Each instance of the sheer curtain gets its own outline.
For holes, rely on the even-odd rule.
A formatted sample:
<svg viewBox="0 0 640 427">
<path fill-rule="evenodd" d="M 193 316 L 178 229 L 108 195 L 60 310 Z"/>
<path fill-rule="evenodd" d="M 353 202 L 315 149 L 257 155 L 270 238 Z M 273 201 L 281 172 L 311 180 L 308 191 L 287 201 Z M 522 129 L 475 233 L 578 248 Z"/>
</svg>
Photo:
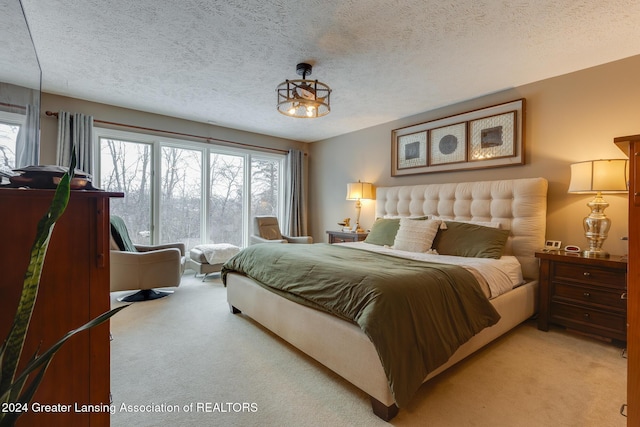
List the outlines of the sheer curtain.
<svg viewBox="0 0 640 427">
<path fill-rule="evenodd" d="M 32 104 L 27 104 L 25 114 L 25 123 L 21 127 L 16 139 L 16 152 L 15 167 L 18 168 L 35 165 L 39 165 L 39 139 L 38 135 L 39 131 L 39 107 L 35 108 Z"/>
<path fill-rule="evenodd" d="M 304 153 L 299 150 L 290 149 L 286 157 L 285 208 L 283 218 L 284 233 L 293 236 L 307 236 L 307 214 L 305 194 L 306 184 L 305 174 Z"/>
<path fill-rule="evenodd" d="M 72 150 L 75 148 L 77 156 L 77 168 L 89 174 L 94 175 L 93 146 L 93 117 L 77 113 L 73 113 L 58 111 L 58 118 L 57 164 L 61 166 L 69 166 L 71 157 Z"/>
</svg>

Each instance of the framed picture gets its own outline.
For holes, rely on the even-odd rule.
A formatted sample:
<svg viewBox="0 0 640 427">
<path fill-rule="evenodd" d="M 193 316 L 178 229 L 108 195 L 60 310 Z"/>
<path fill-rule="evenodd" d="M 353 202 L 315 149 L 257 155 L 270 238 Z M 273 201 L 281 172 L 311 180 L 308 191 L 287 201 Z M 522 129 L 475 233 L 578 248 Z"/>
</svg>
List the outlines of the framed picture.
<svg viewBox="0 0 640 427">
<path fill-rule="evenodd" d="M 397 169 L 408 169 L 427 165 L 427 131 L 422 131 L 397 137 Z"/>
<path fill-rule="evenodd" d="M 525 164 L 524 147 L 525 98 L 512 101 L 393 130 L 392 135 L 391 176 L 399 176 L 415 174 L 430 173 L 520 165 Z"/>
<path fill-rule="evenodd" d="M 515 145 L 516 140 L 515 111 L 470 121 L 469 161 L 477 161 L 515 156 L 516 152 Z"/>
<path fill-rule="evenodd" d="M 429 131 L 429 165 L 434 165 L 466 162 L 467 146 L 467 124 L 464 122 L 456 124 L 433 129 Z"/>
</svg>

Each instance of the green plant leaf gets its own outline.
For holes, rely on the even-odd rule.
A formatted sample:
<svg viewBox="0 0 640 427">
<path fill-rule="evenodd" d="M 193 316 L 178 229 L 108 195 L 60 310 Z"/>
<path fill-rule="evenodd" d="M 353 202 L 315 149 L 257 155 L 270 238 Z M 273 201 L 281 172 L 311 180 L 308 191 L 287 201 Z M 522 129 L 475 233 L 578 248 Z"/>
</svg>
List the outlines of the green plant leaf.
<svg viewBox="0 0 640 427">
<path fill-rule="evenodd" d="M 40 384 L 48 366 L 51 360 L 38 371 L 38 373 L 31 383 L 27 388 L 19 399 L 18 403 L 23 404 L 28 403 L 32 398 Z M 9 412 L 2 414 L 4 415 L 0 420 L 0 427 L 13 427 L 18 418 L 22 415 L 22 412 Z M 25 377 L 19 386 L 21 388 L 22 388 L 27 378 Z"/>
<path fill-rule="evenodd" d="M 99 325 L 103 323 L 120 311 L 129 306 L 130 305 L 125 305 L 110 310 L 91 320 L 78 328 L 70 331 L 54 344 L 50 347 L 41 355 L 30 361 L 30 362 L 15 380 L 13 385 L 4 393 L 7 393 L 18 383 L 22 382 L 33 372 L 40 368 L 46 370 L 53 357 L 66 341 L 73 336 L 78 333 Z M 1 398 L 5 398 L 4 394 Z M 29 400 L 25 400 L 27 403 L 30 399 Z"/>
</svg>

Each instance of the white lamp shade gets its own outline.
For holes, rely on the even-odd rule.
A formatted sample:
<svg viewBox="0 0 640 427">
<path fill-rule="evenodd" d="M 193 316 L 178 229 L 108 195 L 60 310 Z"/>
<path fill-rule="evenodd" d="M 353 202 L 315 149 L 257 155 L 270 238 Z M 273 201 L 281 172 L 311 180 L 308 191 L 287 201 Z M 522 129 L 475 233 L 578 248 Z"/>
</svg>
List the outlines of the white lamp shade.
<svg viewBox="0 0 640 427">
<path fill-rule="evenodd" d="M 347 183 L 347 194 L 346 199 L 348 200 L 373 199 L 373 187 L 371 183 L 363 182 L 359 182 L 355 183 Z"/>
<path fill-rule="evenodd" d="M 570 165 L 571 169 L 571 178 L 568 193 L 623 193 L 628 191 L 628 160 L 624 159 L 606 159 L 602 160 L 595 160 L 576 163 Z"/>
</svg>

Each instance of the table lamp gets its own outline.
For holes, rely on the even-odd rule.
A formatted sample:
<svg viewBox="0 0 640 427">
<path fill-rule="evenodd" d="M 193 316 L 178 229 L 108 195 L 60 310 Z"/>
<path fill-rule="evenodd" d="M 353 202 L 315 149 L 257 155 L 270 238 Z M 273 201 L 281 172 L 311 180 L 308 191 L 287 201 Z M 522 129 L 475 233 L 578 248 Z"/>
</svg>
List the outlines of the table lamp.
<svg viewBox="0 0 640 427">
<path fill-rule="evenodd" d="M 372 199 L 373 195 L 373 187 L 371 183 L 363 182 L 359 181 L 356 183 L 347 183 L 347 191 L 346 200 L 356 200 L 356 208 L 357 212 L 356 223 L 356 232 L 361 232 L 365 231 L 360 227 L 359 221 L 361 209 L 361 199 Z"/>
<path fill-rule="evenodd" d="M 586 205 L 592 210 L 589 215 L 583 219 L 583 225 L 589 248 L 583 252 L 583 257 L 606 258 L 610 255 L 602 249 L 602 244 L 606 240 L 611 224 L 611 220 L 605 216 L 604 211 L 609 205 L 602 197 L 602 193 L 624 193 L 628 191 L 628 159 L 603 159 L 580 162 L 571 164 L 571 178 L 568 193 L 583 194 L 596 193 L 595 198 Z"/>
</svg>

